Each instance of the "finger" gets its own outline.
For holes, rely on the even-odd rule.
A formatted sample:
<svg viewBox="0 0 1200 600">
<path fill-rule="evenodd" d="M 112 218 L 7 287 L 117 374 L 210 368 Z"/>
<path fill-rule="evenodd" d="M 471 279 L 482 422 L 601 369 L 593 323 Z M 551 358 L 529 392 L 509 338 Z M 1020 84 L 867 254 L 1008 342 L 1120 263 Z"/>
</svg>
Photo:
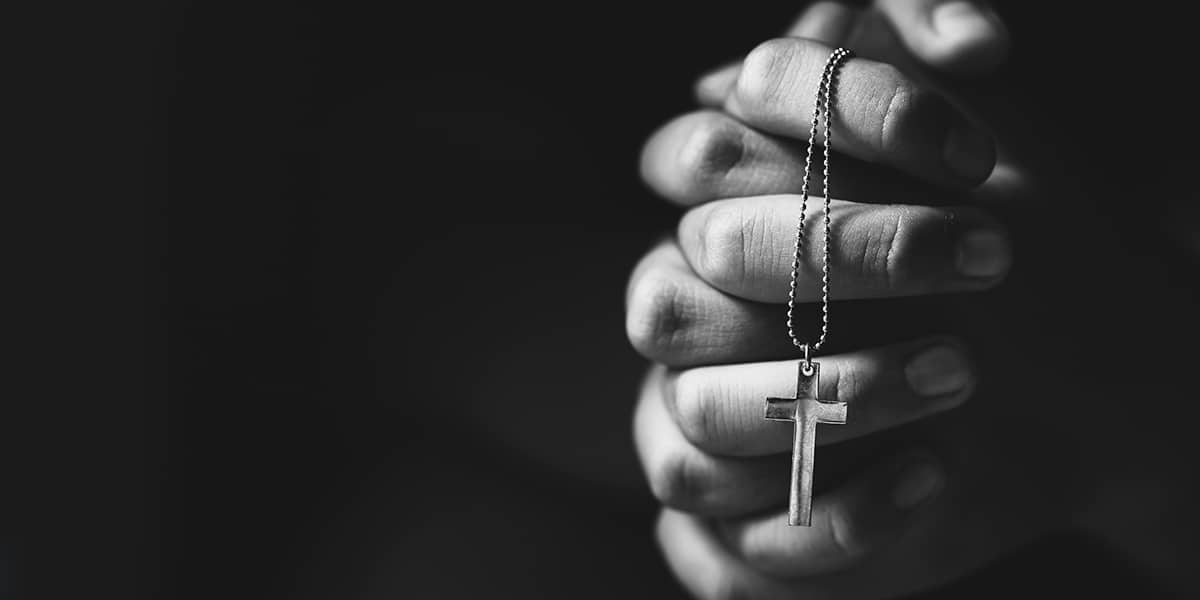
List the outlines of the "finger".
<svg viewBox="0 0 1200 600">
<path fill-rule="evenodd" d="M 982 289 L 996 285 L 1010 266 L 1011 258 L 1008 242 L 1002 227 L 986 213 L 970 207 L 938 207 L 899 205 L 870 205 L 833 201 L 831 206 L 830 293 L 832 299 L 889 297 Z M 692 209 L 680 220 L 678 240 L 689 265 L 700 278 L 728 294 L 758 302 L 787 302 L 800 202 L 796 196 L 780 195 L 714 201 Z M 803 249 L 795 293 L 798 302 L 812 302 L 822 299 L 822 202 L 810 202 L 810 212 L 805 218 L 808 241 Z"/>
<path fill-rule="evenodd" d="M 804 150 L 799 143 L 759 132 L 722 112 L 707 110 L 680 116 L 653 134 L 643 150 L 641 162 L 642 177 L 655 191 L 670 201 L 687 206 L 724 198 L 800 192 L 803 184 Z M 932 186 L 921 184 L 897 171 L 846 157 L 830 175 L 830 188 L 836 198 L 862 202 L 886 202 L 908 204 L 945 204 L 957 196 Z"/>
<path fill-rule="evenodd" d="M 969 396 L 975 381 L 975 369 L 958 341 L 940 337 L 821 358 L 818 396 L 822 401 L 847 403 L 849 417 L 844 425 L 822 428 L 816 441 L 821 444 L 836 443 L 920 419 L 958 406 Z M 782 361 L 693 368 L 664 379 L 663 398 L 679 432 L 693 446 L 711 455 L 752 457 L 788 452 L 792 445 L 793 427 L 763 418 L 765 397 L 791 397 L 796 388 L 797 361 Z"/>
<path fill-rule="evenodd" d="M 798 356 L 783 327 L 784 307 L 739 299 L 719 291 L 696 276 L 688 265 L 676 243 L 665 241 L 648 253 L 635 268 L 628 285 L 626 297 L 626 332 L 634 349 L 650 360 L 679 368 L 719 364 L 757 362 Z M 882 305 L 870 302 L 841 303 L 837 309 L 842 326 L 829 348 L 832 353 L 849 349 L 875 346 L 920 335 L 929 331 L 909 324 L 911 312 L 919 309 L 914 302 L 892 301 Z M 801 305 L 796 308 L 802 316 L 808 310 L 820 310 L 816 305 Z"/>
<path fill-rule="evenodd" d="M 926 181 L 957 188 L 973 187 L 983 181 L 995 165 L 995 146 L 989 134 L 973 124 L 942 97 L 912 81 L 892 65 L 859 58 L 844 60 L 835 80 L 833 111 L 836 150 L 868 161 L 892 166 Z M 831 48 L 821 43 L 794 38 L 780 38 L 762 44 L 749 53 L 724 106 L 730 113 L 758 129 L 792 138 L 808 139 L 819 82 Z"/>
<path fill-rule="evenodd" d="M 634 439 L 638 455 L 654 496 L 666 506 L 693 513 L 709 515 L 731 515 L 744 514 L 779 504 L 787 493 L 787 479 L 778 475 L 786 470 L 787 458 L 781 455 L 771 460 L 712 456 L 699 450 L 687 442 L 668 413 L 662 394 L 664 367 L 655 366 L 643 384 L 634 418 Z"/>
<path fill-rule="evenodd" d="M 725 101 L 736 82 L 741 69 L 741 61 L 724 65 L 701 76 L 697 81 L 694 88 L 696 98 L 701 106 L 716 109 L 722 108 Z"/>
<path fill-rule="evenodd" d="M 792 25 L 787 31 L 786 36 L 809 39 L 823 43 L 829 46 L 839 46 L 847 39 L 859 13 L 858 9 L 839 2 L 823 0 L 811 4 Z"/>
<path fill-rule="evenodd" d="M 672 242 L 664 242 L 647 254 L 634 269 L 626 293 L 626 333 L 634 349 L 650 360 L 673 366 L 686 366 L 748 360 L 761 360 L 793 354 L 790 342 L 780 329 L 781 313 L 778 307 L 738 300 L 713 288 L 698 278 L 687 264 L 678 246 Z"/>
<path fill-rule="evenodd" d="M 841 3 L 823 0 L 810 5 L 787 31 L 786 36 L 804 38 L 820 42 L 832 47 L 844 45 L 847 37 L 854 26 L 859 10 Z M 701 105 L 712 108 L 720 108 L 737 79 L 741 66 L 739 62 L 724 66 L 701 77 L 696 84 L 696 96 Z"/>
<path fill-rule="evenodd" d="M 656 538 L 670 569 L 676 577 L 693 596 L 701 600 L 724 600 L 732 598 L 754 598 L 769 600 L 775 598 L 796 598 L 796 592 L 783 582 L 774 580 L 749 567 L 731 554 L 705 520 L 682 512 L 667 509 L 662 512 L 656 526 Z M 814 589 L 812 594 L 803 597 L 812 600 L 831 597 Z"/>
<path fill-rule="evenodd" d="M 907 48 L 927 65 L 945 71 L 962 74 L 975 74 L 989 71 L 1002 64 L 1007 57 L 1010 45 L 1010 36 L 1002 21 L 985 1 L 977 0 L 876 0 L 876 6 L 888 19 Z"/>
<path fill-rule="evenodd" d="M 849 482 L 814 499 L 812 527 L 788 527 L 786 512 L 781 512 L 721 522 L 721 533 L 731 551 L 746 564 L 769 575 L 788 578 L 817 576 L 843 570 L 855 565 L 886 546 L 917 521 L 945 487 L 946 479 L 945 471 L 933 455 L 926 453 L 912 453 L 876 466 Z"/>
<path fill-rule="evenodd" d="M 716 522 L 669 509 L 662 511 L 656 527 L 656 538 L 671 571 L 692 594 L 699 598 L 774 598 L 839 599 L 904 597 L 945 583 L 950 579 L 982 566 L 981 556 L 994 556 L 998 549 L 989 545 L 997 534 L 995 513 L 982 512 L 979 506 L 957 504 L 960 486 L 950 470 L 934 461 L 930 465 L 934 471 L 921 473 L 923 453 L 912 453 L 912 462 L 893 463 L 908 466 L 890 472 L 886 467 L 875 471 L 876 480 L 859 486 L 880 491 L 841 501 L 846 508 L 856 502 L 889 501 L 912 508 L 897 508 L 900 522 L 889 531 L 886 518 L 873 517 L 855 521 L 850 510 L 838 517 L 830 501 L 837 492 L 818 496 L 814 503 L 814 528 L 787 527 L 782 515 L 737 524 Z M 824 526 L 829 546 L 784 536 L 818 535 L 813 530 Z M 1018 528 L 1004 519 L 1008 538 Z M 891 473 L 897 474 L 890 489 L 883 483 Z M 1001 546 L 1002 550 L 1015 547 L 1011 538 Z M 869 510 L 889 511 L 894 509 L 884 506 Z M 847 533 L 846 542 L 835 541 Z"/>
</svg>

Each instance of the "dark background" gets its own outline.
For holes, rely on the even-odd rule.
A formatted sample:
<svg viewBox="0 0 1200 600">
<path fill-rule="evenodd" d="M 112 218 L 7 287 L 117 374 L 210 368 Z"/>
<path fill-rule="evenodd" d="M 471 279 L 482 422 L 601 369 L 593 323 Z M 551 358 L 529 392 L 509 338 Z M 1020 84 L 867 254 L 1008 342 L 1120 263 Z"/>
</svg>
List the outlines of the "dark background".
<svg viewBox="0 0 1200 600">
<path fill-rule="evenodd" d="M 14 389 L 5 423 L 8 521 L 0 532 L 0 589 L 12 597 L 346 598 L 457 597 L 681 597 L 650 538 L 656 506 L 640 478 L 628 433 L 634 390 L 645 364 L 624 342 L 623 282 L 640 253 L 678 217 L 639 183 L 635 169 L 640 144 L 655 126 L 690 107 L 693 78 L 784 29 L 803 3 L 740 4 L 716 10 L 689 3 L 590 5 L 271 3 L 178 3 L 86 9 L 45 15 L 56 35 L 24 45 L 30 77 L 47 92 L 22 110 L 51 115 L 31 123 L 24 159 L 49 159 L 48 166 L 25 171 L 35 192 L 14 199 L 13 225 L 28 208 L 53 225 L 53 235 L 15 244 L 12 286 L 33 292 L 17 314 L 30 331 L 15 339 L 24 357 L 13 366 Z M 1060 104 L 1060 127 L 1103 143 L 1126 117 L 1089 111 L 1052 91 L 1101 84 L 1135 58 L 1114 65 L 1097 39 L 1126 47 L 1142 34 L 1183 42 L 1156 13 L 1109 15 L 1066 3 L 1009 14 L 1017 48 L 1012 67 L 1000 75 L 1043 86 L 1012 90 L 1030 102 Z M 1085 539 L 1050 539 L 945 592 L 947 597 L 1015 594 L 1027 590 L 1150 594 L 1137 574 Z M 1129 154 L 1114 147 L 1110 165 L 1129 165 Z"/>
</svg>

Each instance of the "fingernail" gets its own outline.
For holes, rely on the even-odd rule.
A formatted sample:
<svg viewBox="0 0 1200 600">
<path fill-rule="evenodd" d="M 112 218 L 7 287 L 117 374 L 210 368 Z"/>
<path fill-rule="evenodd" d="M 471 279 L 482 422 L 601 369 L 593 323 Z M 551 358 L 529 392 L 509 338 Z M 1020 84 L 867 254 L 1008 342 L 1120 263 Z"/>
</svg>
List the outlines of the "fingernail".
<svg viewBox="0 0 1200 600">
<path fill-rule="evenodd" d="M 981 278 L 993 277 L 1003 274 L 1009 267 L 1011 260 L 1010 248 L 1007 238 L 998 231 L 986 229 L 965 232 L 958 242 L 956 265 L 959 272 L 965 276 Z"/>
<path fill-rule="evenodd" d="M 945 478 L 942 469 L 930 459 L 923 459 L 906 467 L 898 478 L 892 493 L 892 499 L 895 505 L 902 510 L 911 509 L 935 496 L 943 487 Z"/>
<path fill-rule="evenodd" d="M 905 370 L 910 387 L 918 394 L 924 396 L 941 396 L 962 390 L 969 382 L 968 363 L 959 351 L 948 346 L 936 346 L 926 350 L 911 360 Z"/>
<path fill-rule="evenodd" d="M 989 134 L 967 123 L 950 130 L 945 141 L 944 152 L 944 159 L 949 168 L 959 176 L 970 181 L 981 182 L 990 174 L 995 164 L 995 149 L 993 140 Z"/>
<path fill-rule="evenodd" d="M 939 5 L 932 11 L 931 20 L 933 28 L 938 35 L 953 41 L 965 41 L 985 38 L 993 34 L 992 24 L 988 17 L 971 2 L 961 1 L 951 1 Z"/>
</svg>

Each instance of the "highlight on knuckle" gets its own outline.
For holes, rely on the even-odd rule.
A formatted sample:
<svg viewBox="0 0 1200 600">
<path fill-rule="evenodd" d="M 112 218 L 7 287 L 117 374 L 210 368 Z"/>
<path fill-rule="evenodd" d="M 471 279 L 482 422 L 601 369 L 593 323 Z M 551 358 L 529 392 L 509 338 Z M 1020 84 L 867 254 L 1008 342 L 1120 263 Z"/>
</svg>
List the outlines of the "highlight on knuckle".
<svg viewBox="0 0 1200 600">
<path fill-rule="evenodd" d="M 933 93 L 912 83 L 897 74 L 889 77 L 893 90 L 883 106 L 879 107 L 875 114 L 881 115 L 877 124 L 878 137 L 877 141 L 879 150 L 886 154 L 895 154 L 907 152 L 912 145 L 910 139 L 917 136 L 910 135 L 915 131 L 922 129 L 925 125 L 921 123 L 922 115 L 928 116 L 937 100 Z"/>
<path fill-rule="evenodd" d="M 661 459 L 650 480 L 651 490 L 654 496 L 666 506 L 685 511 L 697 505 L 702 491 L 701 472 L 696 463 L 697 458 L 685 451 L 676 450 L 669 453 Z"/>
<path fill-rule="evenodd" d="M 747 217 L 743 210 L 735 206 L 725 205 L 709 205 L 699 232 L 698 258 L 695 268 L 701 277 L 718 288 L 727 289 L 740 286 L 746 278 L 747 227 L 753 228 L 753 222 L 747 223 Z"/>
<path fill-rule="evenodd" d="M 634 284 L 630 293 L 626 319 L 626 330 L 629 341 L 638 352 L 651 359 L 660 359 L 677 353 L 686 345 L 687 335 L 692 320 L 688 293 L 681 282 L 662 272 L 650 272 L 645 274 Z"/>
<path fill-rule="evenodd" d="M 735 88 L 738 100 L 743 106 L 762 111 L 780 102 L 787 93 L 788 86 L 795 74 L 794 70 L 805 48 L 804 42 L 791 38 L 778 38 L 764 42 L 752 50 L 746 57 Z"/>
<path fill-rule="evenodd" d="M 859 246 L 857 250 L 860 272 L 864 280 L 874 282 L 877 287 L 886 292 L 891 292 L 902 282 L 903 256 L 902 242 L 907 234 L 907 220 L 905 209 L 898 208 L 868 216 L 863 228 L 863 233 L 859 239 Z"/>
<path fill-rule="evenodd" d="M 716 399 L 713 389 L 697 375 L 695 371 L 685 371 L 676 378 L 674 391 L 676 418 L 678 426 L 686 439 L 696 446 L 704 447 L 719 435 L 716 419 Z"/>
<path fill-rule="evenodd" d="M 720 185 L 743 161 L 746 150 L 743 132 L 737 124 L 721 114 L 707 112 L 693 115 L 688 124 L 688 131 L 677 156 L 680 183 L 686 195 L 709 195 L 718 189 Z"/>
<path fill-rule="evenodd" d="M 859 371 L 851 365 L 842 364 L 832 369 L 834 397 L 831 401 L 853 403 L 862 398 L 864 383 L 863 378 Z"/>
</svg>

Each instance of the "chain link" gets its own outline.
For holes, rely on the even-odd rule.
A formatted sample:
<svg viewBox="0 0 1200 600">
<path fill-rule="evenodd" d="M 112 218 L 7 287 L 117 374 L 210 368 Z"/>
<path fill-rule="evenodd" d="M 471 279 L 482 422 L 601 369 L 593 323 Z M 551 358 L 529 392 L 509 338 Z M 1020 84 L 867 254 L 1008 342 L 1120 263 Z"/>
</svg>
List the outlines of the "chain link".
<svg viewBox="0 0 1200 600">
<path fill-rule="evenodd" d="M 850 50 L 838 47 L 830 56 L 825 65 L 817 92 L 805 161 L 804 176 L 801 191 L 802 202 L 797 227 L 796 242 L 789 285 L 787 317 L 788 334 L 793 344 L 804 352 L 804 364 L 811 366 L 811 353 L 820 349 L 828 336 L 829 318 L 831 203 L 829 188 L 831 141 L 831 101 L 836 73 L 841 62 L 850 55 Z M 820 335 L 816 343 L 801 342 L 795 334 L 793 316 L 798 278 L 805 245 L 805 225 L 813 152 L 822 115 L 824 116 L 823 142 L 823 154 L 824 238 L 822 257 L 822 322 Z"/>
</svg>

